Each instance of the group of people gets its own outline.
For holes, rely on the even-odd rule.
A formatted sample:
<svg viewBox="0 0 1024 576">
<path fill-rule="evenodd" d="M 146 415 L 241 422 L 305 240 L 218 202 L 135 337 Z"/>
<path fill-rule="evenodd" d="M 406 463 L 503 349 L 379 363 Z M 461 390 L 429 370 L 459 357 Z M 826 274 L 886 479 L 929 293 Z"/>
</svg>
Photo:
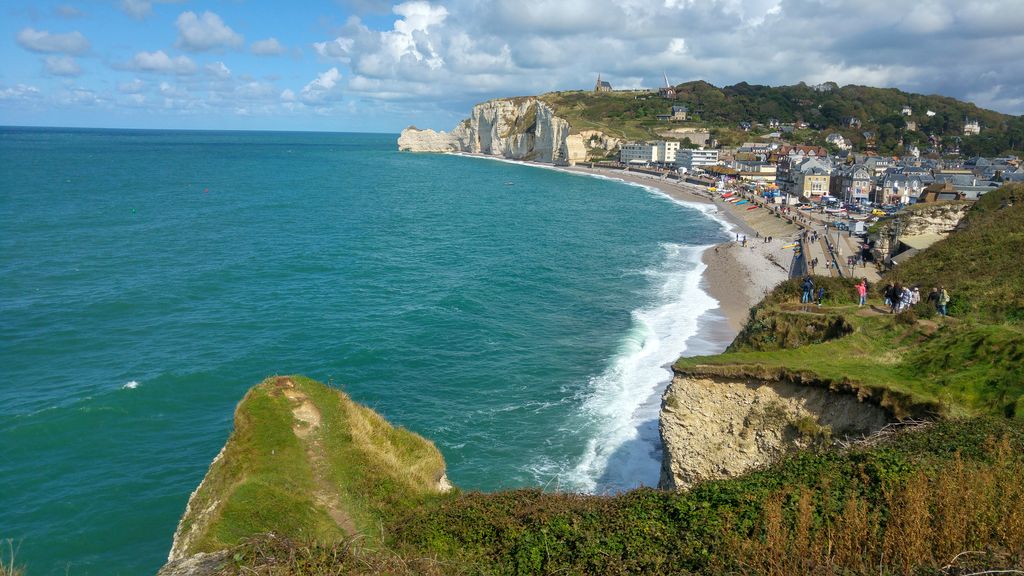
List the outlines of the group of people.
<svg viewBox="0 0 1024 576">
<path fill-rule="evenodd" d="M 816 303 L 819 308 L 820 307 L 824 298 L 826 291 L 824 287 L 820 285 L 815 291 L 815 286 L 813 280 L 810 275 L 806 275 L 801 285 L 802 292 L 801 303 L 804 304 Z"/>
<path fill-rule="evenodd" d="M 883 293 L 886 304 L 889 308 L 891 313 L 897 314 L 903 312 L 920 303 L 921 297 L 919 286 L 907 287 L 898 283 L 894 284 L 889 283 Z M 937 313 L 943 316 L 947 316 L 950 297 L 943 285 L 932 288 L 927 298 L 928 302 L 935 307 Z"/>
<path fill-rule="evenodd" d="M 921 300 L 920 288 L 916 286 L 911 287 L 890 283 L 883 292 L 885 303 L 891 313 L 899 314 L 919 304 Z M 820 286 L 815 289 L 815 285 L 811 275 L 806 275 L 801 284 L 801 304 L 815 303 L 820 307 L 825 294 L 825 288 Z M 927 298 L 928 302 L 934 306 L 938 314 L 947 317 L 950 298 L 948 291 L 941 285 L 932 289 Z M 867 279 L 863 278 L 855 287 L 858 298 L 858 307 L 863 307 L 867 303 L 868 285 Z"/>
</svg>

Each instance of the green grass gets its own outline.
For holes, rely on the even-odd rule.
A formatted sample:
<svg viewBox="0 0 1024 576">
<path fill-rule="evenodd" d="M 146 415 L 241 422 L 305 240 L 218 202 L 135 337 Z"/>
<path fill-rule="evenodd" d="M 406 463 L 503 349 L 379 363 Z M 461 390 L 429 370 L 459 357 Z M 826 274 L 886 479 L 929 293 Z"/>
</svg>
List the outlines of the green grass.
<svg viewBox="0 0 1024 576">
<path fill-rule="evenodd" d="M 355 404 L 345 394 L 304 377 L 270 378 L 248 392 L 235 411 L 235 429 L 225 447 L 223 455 L 211 467 L 182 524 L 187 533 L 195 524 L 197 535 L 187 549 L 190 553 L 220 550 L 267 531 L 283 537 L 312 542 L 336 542 L 350 536 L 352 530 L 372 540 L 377 537 L 379 524 L 417 505 L 425 495 L 437 492 L 437 482 L 444 473 L 444 460 L 432 443 L 406 430 L 393 427 L 369 409 Z M 283 394 L 280 381 L 291 381 L 294 389 L 306 395 L 320 413 L 321 424 L 304 442 L 293 431 L 292 401 Z M 336 501 L 338 510 L 349 522 L 339 525 L 325 506 L 324 498 Z"/>
<path fill-rule="evenodd" d="M 953 316 L 972 318 L 991 323 L 1010 322 L 1024 323 L 1024 267 L 1021 259 L 1024 252 L 1024 184 L 1005 185 L 998 190 L 985 194 L 967 214 L 961 224 L 961 229 L 895 269 L 888 277 L 890 281 L 921 285 L 923 295 L 934 286 L 945 285 L 952 299 L 949 308 Z"/>
<path fill-rule="evenodd" d="M 840 452 L 801 453 L 765 470 L 735 479 L 702 483 L 686 493 L 641 489 L 613 497 L 545 493 L 539 490 L 457 494 L 431 501 L 393 528 L 392 547 L 410 555 L 422 555 L 464 562 L 467 573 L 498 574 L 618 574 L 759 573 L 743 567 L 736 539 L 755 543 L 765 528 L 765 509 L 778 500 L 784 513 L 793 523 L 802 491 L 810 495 L 821 528 L 818 545 L 827 545 L 827 526 L 840 526 L 845 504 L 854 497 L 873 510 L 893 510 L 887 499 L 919 471 L 936 480 L 958 461 L 991 463 L 995 458 L 992 441 L 1007 438 L 1010 448 L 1003 457 L 1011 458 L 1007 472 L 1021 471 L 1024 425 L 999 418 L 958 422 L 947 421 L 920 432 L 904 433 L 877 447 Z M 887 528 L 884 518 L 875 518 L 878 542 Z M 1009 498 L 1002 504 L 1009 509 L 1018 503 Z M 1023 550 L 1012 545 L 1010 552 L 1019 555 Z"/>
<path fill-rule="evenodd" d="M 292 417 L 288 400 L 274 390 L 268 381 L 251 389 L 240 403 L 235 415 L 235 428 L 225 447 L 223 456 L 212 465 L 192 505 L 193 514 L 184 518 L 183 528 L 188 531 L 197 520 L 196 511 L 210 510 L 209 516 L 198 521 L 200 535 L 189 548 L 190 552 L 210 552 L 237 544 L 244 538 L 263 531 L 272 531 L 298 538 L 328 540 L 340 538 L 344 534 L 313 500 L 314 480 L 303 446 L 292 432 Z"/>
</svg>

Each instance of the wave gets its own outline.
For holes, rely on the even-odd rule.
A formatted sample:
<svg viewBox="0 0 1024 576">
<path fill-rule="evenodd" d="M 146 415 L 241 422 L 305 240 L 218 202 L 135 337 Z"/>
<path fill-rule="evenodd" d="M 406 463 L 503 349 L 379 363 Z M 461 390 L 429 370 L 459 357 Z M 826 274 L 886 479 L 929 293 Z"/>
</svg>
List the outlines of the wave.
<svg viewBox="0 0 1024 576">
<path fill-rule="evenodd" d="M 704 314 L 715 309 L 718 303 L 699 286 L 706 266 L 700 261 L 706 246 L 688 246 L 680 244 L 666 244 L 663 266 L 649 272 L 657 286 L 656 304 L 632 312 L 632 327 L 623 339 L 618 352 L 604 371 L 590 381 L 590 395 L 584 399 L 581 409 L 582 427 L 590 431 L 584 452 L 577 465 L 563 473 L 561 481 L 573 489 L 585 492 L 616 492 L 640 486 L 656 486 L 660 477 L 661 451 L 658 423 L 661 396 L 671 379 L 670 365 L 686 350 L 688 341 L 698 335 L 699 321 Z"/>
</svg>

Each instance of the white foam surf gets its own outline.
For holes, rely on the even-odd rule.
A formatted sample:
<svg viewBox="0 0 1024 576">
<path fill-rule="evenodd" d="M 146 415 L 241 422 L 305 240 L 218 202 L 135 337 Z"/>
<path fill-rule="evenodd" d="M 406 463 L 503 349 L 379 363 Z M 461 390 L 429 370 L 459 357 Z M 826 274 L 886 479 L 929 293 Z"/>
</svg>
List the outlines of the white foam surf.
<svg viewBox="0 0 1024 576">
<path fill-rule="evenodd" d="M 661 454 L 658 420 L 661 396 L 672 377 L 669 367 L 686 349 L 687 341 L 697 334 L 699 318 L 717 307 L 717 302 L 701 288 L 700 283 L 705 266 L 700 259 L 706 247 L 666 244 L 664 264 L 656 270 L 648 272 L 657 287 L 656 305 L 633 311 L 631 329 L 624 339 L 618 353 L 604 372 L 592 379 L 589 394 L 582 404 L 582 426 L 591 432 L 582 456 L 574 468 L 565 472 L 562 483 L 584 492 L 614 492 L 641 486 L 656 486 L 660 475 Z"/>
<path fill-rule="evenodd" d="M 130 390 L 135 389 L 140 385 L 138 381 L 133 380 L 124 384 L 121 388 Z"/>
</svg>

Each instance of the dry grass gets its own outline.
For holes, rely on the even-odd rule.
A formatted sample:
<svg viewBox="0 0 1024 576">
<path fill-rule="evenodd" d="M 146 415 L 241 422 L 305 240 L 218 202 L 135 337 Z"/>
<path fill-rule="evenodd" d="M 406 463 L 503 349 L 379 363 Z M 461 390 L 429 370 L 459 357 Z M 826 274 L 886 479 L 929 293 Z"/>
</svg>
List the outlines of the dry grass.
<svg viewBox="0 0 1024 576">
<path fill-rule="evenodd" d="M 232 550 L 232 555 L 215 576 L 343 576 L 381 575 L 402 576 L 430 576 L 457 575 L 461 571 L 448 563 L 425 557 L 404 557 L 383 549 L 372 549 L 364 546 L 358 538 L 352 538 L 345 541 L 327 544 L 298 542 L 284 537 L 267 534 L 250 539 Z"/>
<path fill-rule="evenodd" d="M 12 539 L 7 539 L 0 542 L 0 576 L 24 576 L 23 568 L 15 564 L 15 559 L 17 552 L 17 547 Z"/>
<path fill-rule="evenodd" d="M 1024 461 L 1006 440 L 988 445 L 991 458 L 986 462 L 965 463 L 959 456 L 933 470 L 918 471 L 902 481 L 883 488 L 881 497 L 871 498 L 858 492 L 849 493 L 840 512 L 830 512 L 824 502 L 815 502 L 807 489 L 795 494 L 783 489 L 765 504 L 759 530 L 750 538 L 735 537 L 728 540 L 742 573 L 770 575 L 799 574 L 961 574 L 996 569 L 1024 574 L 1024 559 Z M 795 496 L 797 504 L 786 506 Z"/>
</svg>

